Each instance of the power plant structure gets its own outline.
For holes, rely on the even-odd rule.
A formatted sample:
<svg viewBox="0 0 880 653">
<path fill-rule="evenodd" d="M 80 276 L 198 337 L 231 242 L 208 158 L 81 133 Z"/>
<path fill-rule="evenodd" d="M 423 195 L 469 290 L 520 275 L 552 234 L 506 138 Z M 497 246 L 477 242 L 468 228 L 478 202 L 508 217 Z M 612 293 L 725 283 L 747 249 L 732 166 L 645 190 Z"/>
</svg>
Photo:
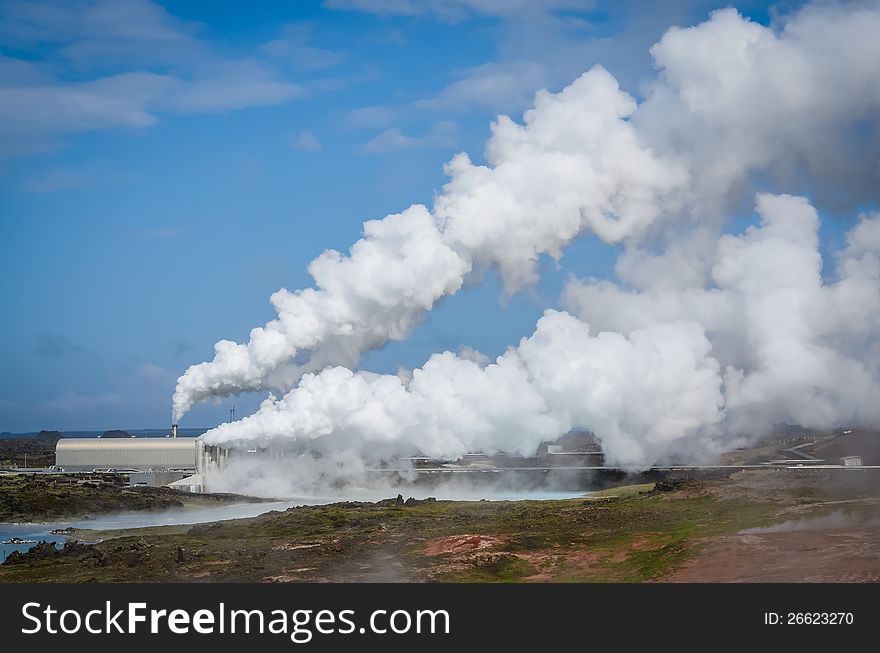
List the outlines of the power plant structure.
<svg viewBox="0 0 880 653">
<path fill-rule="evenodd" d="M 97 438 L 61 438 L 56 445 L 56 463 L 51 472 L 76 475 L 111 474 L 114 482 L 137 486 L 165 486 L 196 493 L 212 491 L 208 485 L 211 473 L 226 468 L 230 454 L 239 459 L 254 457 L 265 462 L 271 459 L 302 456 L 304 452 L 279 448 L 227 448 L 206 443 L 201 437 L 180 437 L 177 424 L 173 424 L 165 437 L 129 437 L 125 431 L 109 431 Z M 524 457 L 498 452 L 493 454 L 467 453 L 455 461 L 435 460 L 419 455 L 404 459 L 383 461 L 365 471 L 371 475 L 410 479 L 423 486 L 433 486 L 451 475 L 469 474 L 471 481 L 493 482 L 501 476 L 520 486 L 544 486 L 550 477 L 554 483 L 564 482 L 574 487 L 589 487 L 620 482 L 631 475 L 631 471 L 606 465 L 601 447 L 591 432 L 572 431 L 552 442 L 542 442 L 533 456 Z M 639 474 L 647 481 L 680 476 L 691 477 L 709 474 L 727 474 L 746 469 L 804 470 L 841 469 L 866 471 L 880 468 L 854 453 L 861 448 L 859 441 L 850 446 L 852 429 L 843 433 L 824 436 L 805 435 L 776 441 L 777 453 L 785 453 L 785 458 L 736 461 L 710 465 L 674 464 L 653 467 Z M 829 464 L 822 453 L 832 444 L 848 447 L 835 451 L 830 459 L 841 464 Z"/>
<path fill-rule="evenodd" d="M 224 467 L 228 459 L 228 450 L 219 446 L 207 445 L 199 437 L 177 437 L 177 424 L 173 424 L 168 437 L 127 438 L 61 438 L 56 445 L 56 470 L 67 473 L 100 472 L 126 474 L 131 486 L 152 486 L 167 485 L 196 492 L 204 491 L 204 479 L 206 474 Z"/>
</svg>

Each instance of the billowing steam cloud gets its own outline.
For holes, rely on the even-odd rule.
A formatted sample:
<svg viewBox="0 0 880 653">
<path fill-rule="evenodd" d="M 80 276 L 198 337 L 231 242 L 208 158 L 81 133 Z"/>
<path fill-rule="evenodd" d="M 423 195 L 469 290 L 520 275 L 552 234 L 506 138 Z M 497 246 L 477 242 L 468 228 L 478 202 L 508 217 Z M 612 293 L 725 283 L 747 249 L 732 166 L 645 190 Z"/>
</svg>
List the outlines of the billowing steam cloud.
<svg viewBox="0 0 880 653">
<path fill-rule="evenodd" d="M 572 310 L 595 327 L 630 334 L 655 324 L 674 320 L 699 324 L 713 344 L 712 354 L 722 365 L 725 394 L 726 430 L 740 432 L 783 421 L 820 428 L 848 422 L 880 424 L 880 408 L 875 398 L 880 395 L 880 216 L 863 216 L 847 236 L 848 245 L 838 254 L 836 282 L 823 284 L 816 211 L 803 197 L 759 195 L 757 206 L 762 225 L 750 227 L 741 236 L 725 235 L 716 242 L 709 287 L 684 285 L 676 289 L 660 283 L 629 291 L 604 281 L 572 282 L 566 290 L 566 301 Z"/>
<path fill-rule="evenodd" d="M 698 325 L 690 323 L 655 324 L 633 332 L 628 338 L 614 333 L 590 334 L 589 326 L 567 313 L 548 310 L 538 323 L 534 334 L 487 366 L 448 352 L 435 355 L 405 383 L 396 376 L 356 372 L 338 366 L 307 376 L 281 400 L 266 400 L 257 413 L 237 423 L 223 424 L 206 436 L 212 443 L 240 439 L 266 443 L 282 434 L 301 442 L 331 437 L 334 443 L 362 450 L 393 442 L 401 452 L 453 459 L 469 451 L 508 451 L 529 455 L 542 440 L 554 438 L 578 425 L 603 434 L 608 452 L 615 460 L 638 461 L 663 454 L 669 443 L 703 426 L 720 421 L 721 385 L 717 361 L 707 356 L 711 346 Z"/>
<path fill-rule="evenodd" d="M 383 345 L 390 339 L 403 339 L 423 313 L 431 308 L 436 300 L 459 289 L 470 264 L 443 241 L 426 207 L 415 205 L 400 214 L 364 224 L 365 237 L 352 247 L 348 258 L 331 249 L 312 261 L 309 270 L 318 288 L 292 292 L 282 289 L 272 295 L 271 302 L 280 316 L 266 325 L 252 330 L 249 343 L 240 344 L 225 340 L 215 344 L 215 360 L 190 367 L 178 381 L 173 403 L 175 422 L 197 402 L 213 396 L 223 396 L 268 388 L 288 388 L 307 372 L 321 369 L 331 364 L 354 365 L 362 352 Z M 304 351 L 310 354 L 299 362 Z"/>
<path fill-rule="evenodd" d="M 220 341 L 213 361 L 193 366 L 179 379 L 174 398 L 175 419 L 205 398 L 261 389 L 279 390 L 253 415 L 208 432 L 209 442 L 283 442 L 320 451 L 417 452 L 448 459 L 470 450 L 532 452 L 538 443 L 578 426 L 596 432 L 611 462 L 640 466 L 672 457 L 696 459 L 712 455 L 780 419 L 820 428 L 843 422 L 880 424 L 880 216 L 863 214 L 825 270 L 819 248 L 819 218 L 810 201 L 839 212 L 877 204 L 880 170 L 880 6 L 845 8 L 824 5 L 803 9 L 775 30 L 752 23 L 733 10 L 720 10 L 696 28 L 671 28 L 651 51 L 660 72 L 639 105 L 602 68 L 596 66 L 558 94 L 540 92 L 521 124 L 499 116 L 486 149 L 487 166 L 477 166 L 461 153 L 446 166 L 451 179 L 429 209 L 420 205 L 367 224 L 349 256 L 327 251 L 309 266 L 317 288 L 272 295 L 279 318 L 252 332 L 248 344 Z M 409 379 L 350 370 L 365 351 L 405 337 L 437 300 L 458 291 L 471 271 L 496 266 L 508 293 L 535 281 L 539 256 L 560 257 L 565 246 L 585 230 L 625 247 L 616 267 L 618 280 L 572 280 L 562 298 L 569 312 L 547 310 L 532 335 L 488 365 L 475 355 L 436 354 Z M 757 194 L 757 224 L 725 234 L 730 217 L 754 201 L 756 187 L 791 194 Z"/>
<path fill-rule="evenodd" d="M 279 318 L 252 331 L 249 343 L 217 342 L 215 360 L 190 367 L 178 383 L 174 398 L 174 417 L 177 421 L 197 400 L 262 389 L 287 389 L 304 374 L 333 364 L 354 365 L 362 352 L 403 338 L 439 298 L 457 292 L 474 265 L 497 265 L 509 292 L 535 279 L 535 265 L 540 254 L 561 255 L 562 248 L 587 227 L 610 240 L 618 240 L 649 224 L 658 213 L 661 195 L 684 183 L 685 175 L 680 169 L 661 166 L 647 149 L 638 144 L 632 124 L 623 120 L 635 107 L 633 100 L 619 89 L 613 77 L 598 67 L 557 95 L 541 93 L 523 128 L 503 116 L 495 125 L 486 151 L 492 167 L 474 166 L 463 153 L 446 166 L 452 179 L 436 200 L 434 216 L 423 205 L 415 205 L 400 214 L 365 223 L 363 239 L 354 244 L 347 258 L 331 249 L 308 266 L 318 288 L 292 292 L 282 289 L 271 297 Z M 296 362 L 307 351 L 304 363 Z"/>
<path fill-rule="evenodd" d="M 361 450 L 393 444 L 401 451 L 450 459 L 473 450 L 531 453 L 537 444 L 579 426 L 600 434 L 608 458 L 623 464 L 638 465 L 683 455 L 698 458 L 721 450 L 733 424 L 740 430 L 784 419 L 822 428 L 843 420 L 880 424 L 878 356 L 868 357 L 856 343 L 874 340 L 880 324 L 880 217 L 863 218 L 849 236 L 850 245 L 839 255 L 839 281 L 828 286 L 822 283 L 815 210 L 801 197 L 760 195 L 757 208 L 762 222 L 739 236 L 725 235 L 717 242 L 712 289 L 687 288 L 680 291 L 626 292 L 607 282 L 571 283 L 567 300 L 594 323 L 612 322 L 615 329 L 592 335 L 588 324 L 568 313 L 548 310 L 538 323 L 535 333 L 488 365 L 448 352 L 432 356 L 409 380 L 334 367 L 307 376 L 280 400 L 267 399 L 256 414 L 213 430 L 206 437 L 214 443 L 242 439 L 267 444 L 281 436 L 322 448 L 328 444 Z"/>
</svg>

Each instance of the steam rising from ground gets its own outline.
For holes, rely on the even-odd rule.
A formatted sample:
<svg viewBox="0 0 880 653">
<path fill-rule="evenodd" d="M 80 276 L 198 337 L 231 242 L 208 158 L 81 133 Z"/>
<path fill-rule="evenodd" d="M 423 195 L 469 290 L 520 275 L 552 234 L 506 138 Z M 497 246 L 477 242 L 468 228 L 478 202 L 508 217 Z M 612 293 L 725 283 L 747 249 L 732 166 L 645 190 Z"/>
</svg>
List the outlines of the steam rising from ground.
<svg viewBox="0 0 880 653">
<path fill-rule="evenodd" d="M 317 456 L 312 452 L 275 458 L 264 455 L 234 455 L 225 467 L 208 473 L 206 481 L 212 492 L 224 492 L 282 499 L 310 504 L 340 501 L 377 501 L 394 497 L 400 494 L 407 498 L 423 499 L 431 497 L 441 500 L 505 500 L 571 498 L 584 496 L 591 480 L 589 476 L 562 469 L 536 475 L 517 472 L 481 474 L 442 473 L 418 476 L 405 460 L 396 460 L 394 472 L 372 468 L 366 462 L 362 453 L 349 450 Z"/>
<path fill-rule="evenodd" d="M 880 517 L 876 514 L 850 512 L 838 510 L 826 515 L 786 521 L 766 527 L 759 527 L 742 530 L 739 534 L 764 534 L 788 532 L 830 530 L 849 530 L 854 528 L 863 527 L 875 528 L 880 526 Z"/>
<path fill-rule="evenodd" d="M 204 438 L 213 443 L 281 444 L 357 459 L 418 453 L 446 459 L 474 450 L 532 453 L 538 443 L 579 427 L 595 431 L 610 463 L 640 466 L 671 459 L 704 460 L 781 420 L 821 428 L 843 423 L 880 424 L 880 215 L 861 214 L 823 271 L 816 206 L 854 214 L 877 205 L 880 180 L 880 8 L 874 3 L 857 7 L 808 6 L 773 29 L 750 22 L 731 9 L 715 12 L 706 23 L 687 29 L 671 28 L 651 51 L 660 72 L 640 104 L 622 91 L 608 71 L 596 66 L 559 93 L 540 92 L 521 124 L 501 115 L 493 125 L 483 167 L 459 153 L 445 168 L 451 179 L 429 209 L 421 205 L 364 225 L 364 237 L 345 255 L 328 250 L 309 265 L 316 288 L 273 294 L 278 319 L 252 331 L 249 343 L 218 342 L 214 360 L 190 367 L 178 382 L 174 398 L 175 422 L 199 400 L 247 391 L 276 389 L 254 415 L 209 431 Z M 584 231 L 625 247 L 616 265 L 617 280 L 572 279 L 563 296 L 564 311 L 548 309 L 532 334 L 489 364 L 476 354 L 436 353 L 408 379 L 353 370 L 362 352 L 405 337 L 438 300 L 459 291 L 470 272 L 495 266 L 509 294 L 534 282 L 540 256 L 560 257 L 566 245 Z M 754 202 L 757 224 L 730 232 L 730 220 Z"/>
</svg>

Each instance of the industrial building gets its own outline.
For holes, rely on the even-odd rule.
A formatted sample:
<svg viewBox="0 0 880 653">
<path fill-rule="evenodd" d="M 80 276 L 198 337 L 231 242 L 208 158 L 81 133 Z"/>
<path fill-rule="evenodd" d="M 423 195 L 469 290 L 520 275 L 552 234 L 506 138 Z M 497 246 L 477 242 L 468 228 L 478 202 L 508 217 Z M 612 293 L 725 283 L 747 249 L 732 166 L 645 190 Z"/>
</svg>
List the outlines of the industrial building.
<svg viewBox="0 0 880 653">
<path fill-rule="evenodd" d="M 171 436 L 163 438 L 61 438 L 56 445 L 56 470 L 71 473 L 100 471 L 127 474 L 130 485 L 164 485 L 187 479 L 186 485 L 193 491 L 200 491 L 205 473 L 223 467 L 227 462 L 228 450 L 217 446 L 207 445 L 199 438 L 176 437 L 176 428 L 172 428 Z"/>
<path fill-rule="evenodd" d="M 163 470 L 196 471 L 198 463 L 199 451 L 198 441 L 193 438 L 84 438 L 80 439 L 60 439 L 56 446 L 56 466 L 64 471 L 81 472 L 111 469 L 121 471 L 126 470 L 150 471 Z"/>
</svg>

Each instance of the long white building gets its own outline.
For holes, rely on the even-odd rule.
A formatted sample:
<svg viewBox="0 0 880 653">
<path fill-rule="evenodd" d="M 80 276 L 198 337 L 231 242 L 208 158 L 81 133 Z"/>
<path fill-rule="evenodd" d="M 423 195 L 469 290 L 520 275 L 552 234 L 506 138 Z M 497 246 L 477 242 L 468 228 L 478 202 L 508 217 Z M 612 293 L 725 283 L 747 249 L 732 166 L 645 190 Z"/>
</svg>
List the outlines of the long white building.
<svg viewBox="0 0 880 653">
<path fill-rule="evenodd" d="M 97 470 L 139 471 L 143 472 L 174 471 L 202 474 L 215 467 L 225 465 L 227 453 L 225 449 L 205 444 L 199 438 L 181 437 L 161 438 L 100 438 L 60 439 L 56 446 L 56 466 L 66 472 L 89 472 Z"/>
</svg>

